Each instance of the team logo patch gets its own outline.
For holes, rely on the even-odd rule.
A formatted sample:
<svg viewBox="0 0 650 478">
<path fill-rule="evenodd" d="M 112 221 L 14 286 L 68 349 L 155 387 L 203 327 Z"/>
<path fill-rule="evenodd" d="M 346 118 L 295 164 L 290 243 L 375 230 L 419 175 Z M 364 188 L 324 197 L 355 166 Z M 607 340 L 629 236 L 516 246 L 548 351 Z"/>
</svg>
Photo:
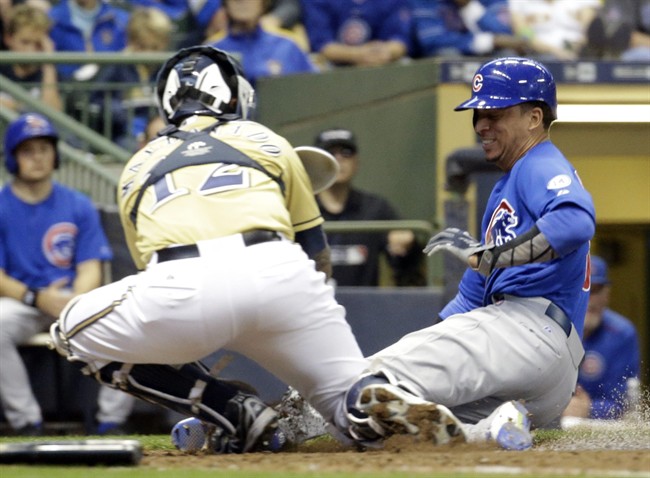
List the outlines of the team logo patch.
<svg viewBox="0 0 650 478">
<path fill-rule="evenodd" d="M 63 269 L 70 268 L 73 261 L 76 239 L 78 232 L 76 224 L 64 222 L 55 224 L 49 228 L 42 240 L 42 249 L 45 256 L 50 263 L 55 266 Z"/>
<path fill-rule="evenodd" d="M 339 30 L 338 38 L 341 42 L 347 45 L 361 45 L 369 40 L 371 29 L 366 21 L 360 18 L 351 18 L 344 23 Z"/>
<path fill-rule="evenodd" d="M 590 351 L 586 353 L 583 362 L 580 367 L 580 374 L 582 378 L 590 380 L 594 380 L 599 379 L 602 375 L 605 366 L 605 362 L 602 355 L 594 351 Z"/>
<path fill-rule="evenodd" d="M 481 90 L 483 85 L 483 78 L 482 74 L 476 74 L 473 79 L 472 86 L 473 92 L 477 92 Z"/>
<path fill-rule="evenodd" d="M 39 131 L 44 131 L 48 128 L 48 124 L 42 117 L 34 115 L 27 115 L 25 119 L 25 123 L 31 134 L 38 134 Z"/>
<path fill-rule="evenodd" d="M 517 237 L 515 229 L 518 224 L 518 217 L 515 210 L 506 199 L 503 199 L 492 215 L 486 233 L 486 244 L 493 243 L 498 247 Z"/>
<path fill-rule="evenodd" d="M 572 180 L 570 176 L 563 174 L 562 175 L 558 175 L 552 178 L 547 184 L 547 189 L 550 190 L 562 189 L 567 187 L 572 184 Z"/>
<path fill-rule="evenodd" d="M 201 141 L 196 141 L 189 144 L 184 151 L 181 152 L 182 155 L 186 157 L 192 157 L 204 155 L 208 154 L 212 150 L 212 146 L 208 146 L 205 142 Z"/>
</svg>

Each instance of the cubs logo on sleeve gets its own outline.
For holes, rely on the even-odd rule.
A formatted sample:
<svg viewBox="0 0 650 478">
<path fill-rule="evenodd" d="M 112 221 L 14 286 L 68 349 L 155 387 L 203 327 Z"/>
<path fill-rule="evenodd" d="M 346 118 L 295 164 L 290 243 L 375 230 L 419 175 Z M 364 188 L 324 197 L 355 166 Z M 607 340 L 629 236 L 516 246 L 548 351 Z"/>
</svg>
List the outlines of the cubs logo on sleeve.
<svg viewBox="0 0 650 478">
<path fill-rule="evenodd" d="M 519 222 L 519 220 L 515 210 L 507 200 L 503 199 L 493 213 L 486 231 L 485 238 L 485 244 L 493 243 L 498 247 L 517 237 L 515 229 Z"/>
</svg>

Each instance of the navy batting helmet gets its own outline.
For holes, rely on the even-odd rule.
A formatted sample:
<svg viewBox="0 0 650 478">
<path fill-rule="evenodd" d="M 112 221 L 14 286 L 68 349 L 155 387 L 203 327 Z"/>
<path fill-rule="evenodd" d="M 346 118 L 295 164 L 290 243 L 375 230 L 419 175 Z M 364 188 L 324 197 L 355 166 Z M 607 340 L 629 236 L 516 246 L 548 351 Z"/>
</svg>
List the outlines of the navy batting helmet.
<svg viewBox="0 0 650 478">
<path fill-rule="evenodd" d="M 59 138 L 58 134 L 53 125 L 45 116 L 37 113 L 27 113 L 20 116 L 9 125 L 6 131 L 4 139 L 5 163 L 6 168 L 11 174 L 16 175 L 18 171 L 18 164 L 16 159 L 15 152 L 19 145 L 25 141 L 34 138 L 49 138 L 55 143 L 55 149 Z M 57 150 L 55 161 L 55 167 L 59 166 L 59 155 Z"/>
<path fill-rule="evenodd" d="M 249 119 L 253 116 L 256 104 L 255 92 L 250 84 L 245 78 L 242 68 L 234 58 L 224 51 L 208 46 L 193 46 L 179 51 L 162 66 L 157 79 L 157 96 L 160 112 L 168 123 L 179 124 L 184 118 L 197 114 L 204 114 L 227 120 L 238 119 Z"/>
<path fill-rule="evenodd" d="M 485 109 L 504 108 L 527 102 L 538 101 L 546 103 L 551 109 L 556 119 L 557 115 L 557 107 L 556 86 L 553 77 L 546 67 L 540 63 L 530 59 L 514 57 L 506 57 L 490 61 L 481 66 L 474 75 L 472 83 L 472 97 L 455 108 L 456 111 L 471 109 Z"/>
</svg>

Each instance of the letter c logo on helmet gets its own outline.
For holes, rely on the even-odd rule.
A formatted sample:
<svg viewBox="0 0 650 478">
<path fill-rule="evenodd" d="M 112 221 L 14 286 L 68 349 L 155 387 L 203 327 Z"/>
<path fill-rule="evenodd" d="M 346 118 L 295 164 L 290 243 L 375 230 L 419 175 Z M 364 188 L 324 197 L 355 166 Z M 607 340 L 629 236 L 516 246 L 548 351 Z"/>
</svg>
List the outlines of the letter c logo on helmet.
<svg viewBox="0 0 650 478">
<path fill-rule="evenodd" d="M 472 83 L 472 97 L 455 108 L 456 111 L 471 109 L 485 109 L 504 108 L 531 101 L 538 101 L 546 103 L 557 118 L 557 106 L 556 85 L 553 77 L 545 66 L 534 60 L 516 57 L 506 57 L 489 61 L 480 67 L 474 75 Z"/>
<path fill-rule="evenodd" d="M 476 73 L 473 79 L 472 88 L 473 92 L 477 93 L 477 92 L 481 90 L 482 87 L 483 77 L 480 73 Z"/>
<path fill-rule="evenodd" d="M 16 150 L 20 144 L 27 140 L 35 138 L 50 138 L 56 146 L 59 138 L 58 134 L 52 123 L 43 115 L 36 113 L 27 113 L 20 116 L 9 125 L 5 133 L 4 142 L 5 162 L 5 166 L 8 172 L 15 176 L 18 172 L 18 163 L 15 154 Z M 59 155 L 57 150 L 55 161 L 55 167 L 59 166 Z"/>
</svg>

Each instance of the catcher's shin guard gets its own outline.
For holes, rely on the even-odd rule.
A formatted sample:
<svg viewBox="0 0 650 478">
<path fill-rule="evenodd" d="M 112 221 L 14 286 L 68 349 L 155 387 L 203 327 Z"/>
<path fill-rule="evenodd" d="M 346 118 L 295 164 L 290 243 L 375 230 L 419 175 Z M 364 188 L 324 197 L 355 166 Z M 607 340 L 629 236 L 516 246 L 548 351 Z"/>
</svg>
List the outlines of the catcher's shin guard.
<svg viewBox="0 0 650 478">
<path fill-rule="evenodd" d="M 95 373 L 95 378 L 102 383 L 122 390 L 146 401 L 152 402 L 183 414 L 195 416 L 202 420 L 225 428 L 228 433 L 234 433 L 238 424 L 232 423 L 224 416 L 228 402 L 240 392 L 239 388 L 231 383 L 214 378 L 198 363 L 187 364 L 177 367 L 168 365 L 146 364 L 125 364 L 112 362 Z"/>
</svg>

